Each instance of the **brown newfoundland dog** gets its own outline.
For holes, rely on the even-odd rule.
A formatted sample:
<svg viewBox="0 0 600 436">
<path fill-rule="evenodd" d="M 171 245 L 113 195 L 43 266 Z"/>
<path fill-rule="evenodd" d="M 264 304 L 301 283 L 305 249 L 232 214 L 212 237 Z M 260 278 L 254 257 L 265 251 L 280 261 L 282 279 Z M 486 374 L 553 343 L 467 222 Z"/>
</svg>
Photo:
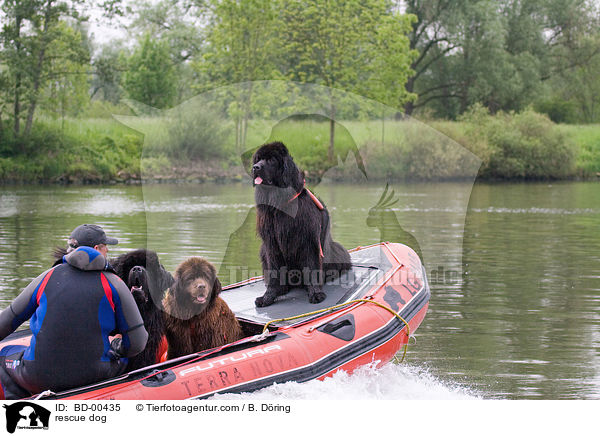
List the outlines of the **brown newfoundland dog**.
<svg viewBox="0 0 600 436">
<path fill-rule="evenodd" d="M 323 281 L 339 278 L 340 273 L 351 268 L 350 255 L 343 246 L 333 241 L 331 236 L 329 215 L 327 210 L 319 200 L 306 188 L 303 173 L 298 169 L 284 144 L 280 142 L 274 142 L 261 146 L 253 156 L 252 172 L 257 212 L 257 231 L 263 242 L 260 251 L 264 277 L 267 289 L 264 295 L 255 299 L 255 306 L 262 307 L 273 304 L 277 296 L 285 295 L 292 287 L 304 287 L 308 292 L 309 303 L 319 303 L 327 297 L 322 290 Z"/>
<path fill-rule="evenodd" d="M 175 282 L 163 301 L 165 326 L 168 345 L 167 359 L 171 359 L 234 342 L 244 337 L 242 329 L 234 314 L 223 300 L 218 295 L 221 291 L 221 285 L 213 265 L 202 258 L 192 257 L 180 264 L 175 271 Z"/>
</svg>

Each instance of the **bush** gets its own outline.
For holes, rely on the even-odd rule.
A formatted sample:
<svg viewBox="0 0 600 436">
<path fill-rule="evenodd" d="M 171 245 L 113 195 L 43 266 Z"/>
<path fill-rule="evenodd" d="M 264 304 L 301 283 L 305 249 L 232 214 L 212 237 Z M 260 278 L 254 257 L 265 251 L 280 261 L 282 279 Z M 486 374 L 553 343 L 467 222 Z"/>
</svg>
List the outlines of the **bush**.
<svg viewBox="0 0 600 436">
<path fill-rule="evenodd" d="M 554 97 L 539 102 L 534 105 L 537 112 L 547 115 L 554 123 L 572 123 L 578 121 L 577 108 L 573 101 L 567 101 L 562 98 Z"/>
<path fill-rule="evenodd" d="M 44 122 L 34 123 L 31 134 L 27 137 L 20 137 L 16 139 L 0 137 L 0 149 L 4 151 L 0 155 L 0 179 L 4 182 L 104 182 L 115 178 L 119 172 L 124 171 L 130 174 L 139 174 L 139 161 L 141 150 L 141 137 L 129 134 L 110 136 L 103 135 L 95 129 L 72 129 L 68 124 L 66 129 Z"/>
<path fill-rule="evenodd" d="M 3 183 L 10 182 L 34 182 L 43 181 L 43 177 L 44 169 L 43 164 L 38 161 L 33 161 L 23 156 L 17 156 L 10 158 L 0 158 L 0 179 Z"/>
<path fill-rule="evenodd" d="M 171 164 L 169 160 L 166 156 L 162 155 L 161 156 L 151 157 L 146 157 L 142 159 L 141 164 L 141 170 L 142 176 L 151 177 L 155 175 L 165 174 L 168 173 L 171 167 Z"/>
<path fill-rule="evenodd" d="M 454 180 L 474 176 L 477 172 L 480 162 L 468 149 L 434 129 L 420 123 L 412 123 L 406 130 L 407 153 L 404 157 L 407 178 L 419 180 Z"/>
<path fill-rule="evenodd" d="M 360 151 L 365 160 L 369 180 L 396 180 L 421 181 L 460 180 L 473 177 L 477 173 L 480 163 L 480 159 L 455 138 L 440 132 L 440 127 L 433 123 L 436 128 L 414 120 L 389 123 L 388 133 L 384 144 L 379 141 L 369 140 L 361 147 Z M 448 128 L 449 123 L 443 127 Z"/>
<path fill-rule="evenodd" d="M 224 145 L 227 137 L 227 132 L 222 121 L 211 110 L 191 110 L 185 111 L 180 111 L 170 120 L 168 130 L 168 143 L 164 149 L 169 157 L 177 161 L 186 161 L 216 158 L 224 156 L 226 152 Z"/>
<path fill-rule="evenodd" d="M 558 179 L 572 176 L 575 172 L 576 153 L 574 145 L 568 137 L 550 120 L 545 116 L 537 113 L 530 109 L 518 114 L 510 113 L 500 113 L 495 116 L 482 116 L 481 108 L 475 107 L 461 119 L 466 122 L 466 136 L 475 140 L 483 138 L 487 141 L 487 152 L 482 157 L 484 161 L 480 173 L 481 177 L 496 179 Z"/>
<path fill-rule="evenodd" d="M 406 150 L 404 144 L 396 142 L 392 143 L 387 143 L 383 146 L 378 141 L 367 141 L 360 150 L 366 165 L 367 173 L 369 180 L 400 180 L 406 178 Z"/>
</svg>

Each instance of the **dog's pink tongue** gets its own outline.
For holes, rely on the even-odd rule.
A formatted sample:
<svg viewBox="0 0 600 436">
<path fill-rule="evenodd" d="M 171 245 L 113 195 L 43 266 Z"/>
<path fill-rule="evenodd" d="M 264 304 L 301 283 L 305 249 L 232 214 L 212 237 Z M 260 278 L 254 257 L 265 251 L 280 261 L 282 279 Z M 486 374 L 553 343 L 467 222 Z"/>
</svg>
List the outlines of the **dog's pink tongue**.
<svg viewBox="0 0 600 436">
<path fill-rule="evenodd" d="M 263 179 L 260 177 L 256 177 L 254 181 L 254 182 L 256 185 L 260 185 L 262 183 Z"/>
</svg>

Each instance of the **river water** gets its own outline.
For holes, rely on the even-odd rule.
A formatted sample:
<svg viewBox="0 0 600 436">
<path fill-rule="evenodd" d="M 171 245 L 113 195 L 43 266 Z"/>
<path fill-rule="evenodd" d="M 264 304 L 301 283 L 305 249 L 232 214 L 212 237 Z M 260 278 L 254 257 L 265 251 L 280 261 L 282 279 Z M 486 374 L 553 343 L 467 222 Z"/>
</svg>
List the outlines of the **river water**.
<svg viewBox="0 0 600 436">
<path fill-rule="evenodd" d="M 428 314 L 416 334 L 417 343 L 410 347 L 404 364 L 389 364 L 378 370 L 364 368 L 352 375 L 340 374 L 324 381 L 274 386 L 254 393 L 219 398 L 348 399 L 454 399 L 473 398 L 496 399 L 600 399 L 600 184 L 577 182 L 521 184 L 395 184 L 386 189 L 385 184 L 322 184 L 314 189 L 327 205 L 332 217 L 334 238 L 349 248 L 387 240 L 406 243 L 422 253 L 430 281 L 432 294 Z M 84 222 L 100 224 L 121 242 L 110 251 L 111 256 L 144 246 L 157 250 L 165 267 L 173 272 L 178 263 L 190 256 L 202 256 L 217 264 L 222 281 L 228 283 L 260 273 L 257 251 L 259 244 L 254 234 L 253 191 L 247 184 L 159 184 L 142 186 L 0 187 L 0 307 L 4 309 L 28 282 L 52 264 L 51 251 L 54 246 L 63 246 L 71 229 Z"/>
</svg>

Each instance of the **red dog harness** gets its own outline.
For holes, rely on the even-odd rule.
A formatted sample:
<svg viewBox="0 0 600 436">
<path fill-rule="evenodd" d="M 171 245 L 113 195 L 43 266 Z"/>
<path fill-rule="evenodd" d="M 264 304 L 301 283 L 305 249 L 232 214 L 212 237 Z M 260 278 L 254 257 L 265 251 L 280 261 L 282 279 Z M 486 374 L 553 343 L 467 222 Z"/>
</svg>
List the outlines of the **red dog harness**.
<svg viewBox="0 0 600 436">
<path fill-rule="evenodd" d="M 295 199 L 301 194 L 304 189 L 315 204 L 319 210 L 323 210 L 325 208 L 324 207 L 317 197 L 305 186 L 306 182 L 304 180 L 304 185 L 302 190 L 301 190 L 292 197 L 288 202 L 289 203 Z"/>
<path fill-rule="evenodd" d="M 304 185 L 302 190 L 301 190 L 292 197 L 288 202 L 289 203 L 293 201 L 294 199 L 298 198 L 302 191 L 306 191 L 309 196 L 320 211 L 324 210 L 324 206 L 323 205 L 315 195 L 305 186 L 306 182 L 304 180 Z M 319 245 L 320 255 L 322 257 L 324 257 L 321 241 L 319 241 Z"/>
</svg>

